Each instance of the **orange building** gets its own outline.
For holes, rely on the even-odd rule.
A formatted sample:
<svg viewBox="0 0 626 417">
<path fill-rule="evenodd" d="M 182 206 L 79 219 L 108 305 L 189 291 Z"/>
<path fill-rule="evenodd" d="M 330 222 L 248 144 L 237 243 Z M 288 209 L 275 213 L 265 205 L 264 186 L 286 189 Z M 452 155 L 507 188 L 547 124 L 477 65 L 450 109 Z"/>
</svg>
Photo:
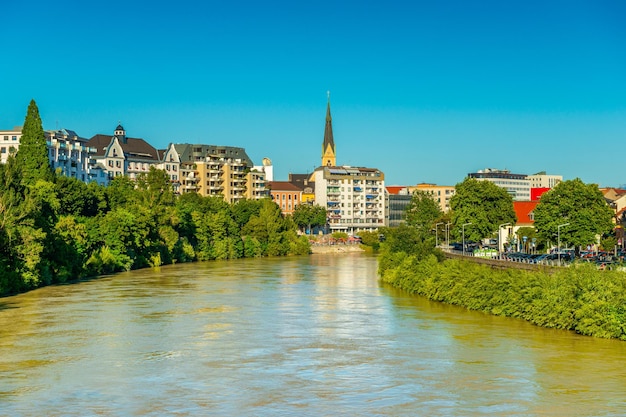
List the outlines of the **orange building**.
<svg viewBox="0 0 626 417">
<path fill-rule="evenodd" d="M 273 181 L 268 183 L 269 184 L 271 197 L 274 202 L 279 205 L 283 214 L 286 215 L 291 215 L 295 209 L 302 201 L 302 190 L 297 186 L 287 181 Z"/>
</svg>

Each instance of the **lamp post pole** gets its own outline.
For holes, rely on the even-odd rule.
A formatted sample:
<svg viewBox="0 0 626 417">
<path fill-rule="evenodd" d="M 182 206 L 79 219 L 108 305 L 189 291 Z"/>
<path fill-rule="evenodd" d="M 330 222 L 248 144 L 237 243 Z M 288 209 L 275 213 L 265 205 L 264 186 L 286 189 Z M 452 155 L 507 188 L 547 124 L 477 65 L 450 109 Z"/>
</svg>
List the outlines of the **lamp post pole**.
<svg viewBox="0 0 626 417">
<path fill-rule="evenodd" d="M 435 228 L 436 245 L 434 246 L 437 247 L 438 245 L 438 226 L 445 223 L 442 222 L 438 222 L 440 223 L 436 223 Z"/>
<path fill-rule="evenodd" d="M 560 258 L 560 228 L 563 227 L 567 226 L 571 223 L 566 223 L 557 226 L 557 238 L 558 242 L 557 245 L 557 251 L 558 263 L 559 267 L 561 265 Z"/>
<path fill-rule="evenodd" d="M 446 244 L 448 251 L 449 249 L 449 227 L 451 224 L 451 222 L 447 222 L 449 223 L 446 223 Z"/>
<path fill-rule="evenodd" d="M 463 252 L 463 256 L 465 256 L 465 226 L 471 225 L 472 224 L 471 222 L 462 225 L 462 238 Z"/>
<path fill-rule="evenodd" d="M 509 225 L 512 223 L 508 222 L 507 223 L 501 224 L 498 227 L 498 255 L 500 255 L 501 249 L 500 251 L 501 241 L 501 237 L 500 231 L 503 226 Z"/>
</svg>

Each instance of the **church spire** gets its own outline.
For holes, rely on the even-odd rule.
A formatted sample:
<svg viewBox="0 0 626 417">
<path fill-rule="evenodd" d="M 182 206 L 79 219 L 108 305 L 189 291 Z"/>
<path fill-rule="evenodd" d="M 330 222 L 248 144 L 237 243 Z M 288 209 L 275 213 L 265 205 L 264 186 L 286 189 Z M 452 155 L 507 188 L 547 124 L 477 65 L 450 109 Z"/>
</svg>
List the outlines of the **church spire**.
<svg viewBox="0 0 626 417">
<path fill-rule="evenodd" d="M 332 128 L 332 119 L 330 109 L 330 92 L 328 92 L 328 97 L 326 117 L 326 121 L 323 144 L 322 151 L 322 166 L 336 166 L 336 158 L 335 147 Z"/>
</svg>

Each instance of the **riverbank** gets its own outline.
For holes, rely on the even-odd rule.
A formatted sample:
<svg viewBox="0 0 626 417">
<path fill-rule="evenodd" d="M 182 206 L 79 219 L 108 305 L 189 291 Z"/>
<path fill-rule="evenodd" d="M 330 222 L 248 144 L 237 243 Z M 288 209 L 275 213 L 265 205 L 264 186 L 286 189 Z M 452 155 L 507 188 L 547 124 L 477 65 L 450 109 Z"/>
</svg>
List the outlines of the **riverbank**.
<svg viewBox="0 0 626 417">
<path fill-rule="evenodd" d="M 311 245 L 311 254 L 330 254 L 337 253 L 335 254 L 345 253 L 364 252 L 360 245 L 356 244 L 347 244 L 349 245 L 341 244 L 337 245 Z"/>
<path fill-rule="evenodd" d="M 392 262 L 388 261 L 384 263 L 392 266 L 382 272 L 382 281 L 409 292 L 421 295 L 435 301 L 440 301 L 495 315 L 520 318 L 542 327 L 570 330 L 583 335 L 626 340 L 626 275 L 620 271 L 599 271 L 593 266 L 583 265 L 555 270 L 542 269 L 534 271 L 511 269 L 496 270 L 489 266 L 465 260 L 449 259 L 441 263 L 432 255 L 421 261 L 415 257 L 394 253 Z"/>
</svg>

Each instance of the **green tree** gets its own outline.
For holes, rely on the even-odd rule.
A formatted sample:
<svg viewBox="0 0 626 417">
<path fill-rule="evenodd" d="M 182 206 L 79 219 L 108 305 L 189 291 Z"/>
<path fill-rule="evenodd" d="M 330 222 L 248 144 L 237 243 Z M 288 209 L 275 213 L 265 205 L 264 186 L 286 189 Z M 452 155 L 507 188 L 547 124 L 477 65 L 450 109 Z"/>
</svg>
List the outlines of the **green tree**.
<svg viewBox="0 0 626 417">
<path fill-rule="evenodd" d="M 319 205 L 300 204 L 295 209 L 292 216 L 295 223 L 301 231 L 309 230 L 308 231 L 310 235 L 312 228 L 316 227 L 325 226 L 327 219 L 327 212 L 325 208 Z"/>
<path fill-rule="evenodd" d="M 574 245 L 577 249 L 588 244 L 596 243 L 599 235 L 609 232 L 613 227 L 612 219 L 613 215 L 611 208 L 607 205 L 604 198 L 596 184 L 586 184 L 581 180 L 577 179 L 560 182 L 555 188 L 542 195 L 540 200 L 534 211 L 535 226 L 540 236 L 547 241 L 556 243 L 560 235 L 561 245 Z"/>
<path fill-rule="evenodd" d="M 443 213 L 440 208 L 439 204 L 435 201 L 431 195 L 423 191 L 418 190 L 413 193 L 411 200 L 405 209 L 407 225 L 412 226 L 420 230 L 427 232 L 433 228 L 438 219 L 442 217 Z"/>
<path fill-rule="evenodd" d="M 20 140 L 20 145 L 16 155 L 17 161 L 22 173 L 22 183 L 25 185 L 33 185 L 39 180 L 52 181 L 54 176 L 49 161 L 46 140 L 38 108 L 34 100 L 30 101 L 22 130 L 22 136 Z"/>
<path fill-rule="evenodd" d="M 472 223 L 465 227 L 465 239 L 471 241 L 479 241 L 496 233 L 499 225 L 505 223 L 516 224 L 516 217 L 511 196 L 502 188 L 489 181 L 481 181 L 471 178 L 467 178 L 462 182 L 456 185 L 454 195 L 449 202 L 452 212 L 452 220 L 453 226 L 452 235 L 458 239 L 462 238 L 463 224 Z"/>
</svg>

